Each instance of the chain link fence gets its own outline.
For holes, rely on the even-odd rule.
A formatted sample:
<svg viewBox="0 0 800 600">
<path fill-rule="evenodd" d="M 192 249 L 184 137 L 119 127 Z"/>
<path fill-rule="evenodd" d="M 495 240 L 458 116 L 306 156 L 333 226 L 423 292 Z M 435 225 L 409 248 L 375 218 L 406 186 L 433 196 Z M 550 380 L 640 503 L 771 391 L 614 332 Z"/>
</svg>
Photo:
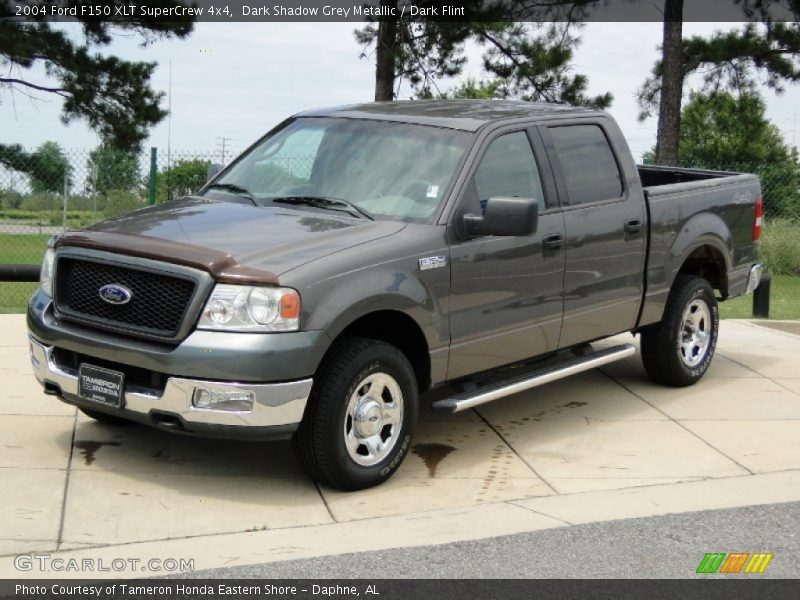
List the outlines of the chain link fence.
<svg viewBox="0 0 800 600">
<path fill-rule="evenodd" d="M 12 156 L 0 157 L 0 264 L 40 264 L 48 237 L 71 228 L 82 228 L 107 218 L 195 192 L 205 183 L 210 165 L 219 161 L 219 155 L 209 152 L 159 151 L 155 149 L 137 155 L 106 148 L 64 150 L 51 142 L 31 151 L 20 149 Z M 36 284 L 0 281 L 0 313 L 22 312 Z"/>
<path fill-rule="evenodd" d="M 761 185 L 764 208 L 764 224 L 762 228 L 759 246 L 759 260 L 764 263 L 772 277 L 770 319 L 800 319 L 800 164 L 788 162 L 779 164 L 723 163 L 682 164 L 681 167 L 757 174 Z M 749 318 L 752 313 L 751 297 L 744 297 L 721 304 L 721 316 L 729 318 Z"/>
<path fill-rule="evenodd" d="M 21 151 L 15 160 L 0 161 L 0 264 L 40 264 L 48 237 L 70 228 L 79 228 L 119 214 L 193 193 L 206 182 L 209 165 L 220 160 L 213 152 L 169 152 L 154 150 L 135 155 L 101 147 L 90 150 L 64 150 L 53 144 L 44 144 L 34 151 Z M 761 258 L 773 275 L 773 318 L 800 318 L 800 165 L 701 164 L 683 166 L 717 170 L 755 173 L 759 175 L 762 187 L 766 221 L 762 231 Z M 263 177 L 271 181 L 278 179 L 288 185 L 298 178 L 306 178 L 311 166 L 310 161 L 276 157 L 263 166 Z M 0 282 L 0 312 L 22 312 L 36 284 Z M 723 316 L 749 317 L 750 309 L 748 298 L 723 304 Z"/>
</svg>

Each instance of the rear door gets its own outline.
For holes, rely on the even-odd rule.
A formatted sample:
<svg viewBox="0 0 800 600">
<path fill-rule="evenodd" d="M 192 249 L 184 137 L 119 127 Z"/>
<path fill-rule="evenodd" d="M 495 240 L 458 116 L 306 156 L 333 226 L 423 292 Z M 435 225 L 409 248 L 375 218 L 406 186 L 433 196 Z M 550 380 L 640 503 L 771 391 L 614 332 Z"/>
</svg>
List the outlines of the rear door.
<svg viewBox="0 0 800 600">
<path fill-rule="evenodd" d="M 562 318 L 562 284 L 564 269 L 564 221 L 557 207 L 554 182 L 538 131 L 521 128 L 495 133 L 483 143 L 481 156 L 475 163 L 450 224 L 451 248 L 451 284 L 450 307 L 451 347 L 448 375 L 450 379 L 514 362 L 556 349 Z M 481 214 L 487 198 L 500 196 L 535 197 L 539 202 L 538 228 L 532 235 L 511 237 L 485 236 L 468 238 L 459 232 L 459 219 L 466 213 Z"/>
<path fill-rule="evenodd" d="M 564 217 L 566 240 L 564 288 L 564 314 L 559 349 L 628 330 L 634 327 L 642 299 L 646 248 L 646 215 L 639 178 L 632 177 L 626 180 L 625 173 L 636 173 L 629 151 L 616 126 L 605 118 L 600 117 L 570 122 L 558 122 L 542 127 L 542 134 L 552 163 Z M 616 153 L 613 148 L 625 150 L 626 154 Z"/>
</svg>

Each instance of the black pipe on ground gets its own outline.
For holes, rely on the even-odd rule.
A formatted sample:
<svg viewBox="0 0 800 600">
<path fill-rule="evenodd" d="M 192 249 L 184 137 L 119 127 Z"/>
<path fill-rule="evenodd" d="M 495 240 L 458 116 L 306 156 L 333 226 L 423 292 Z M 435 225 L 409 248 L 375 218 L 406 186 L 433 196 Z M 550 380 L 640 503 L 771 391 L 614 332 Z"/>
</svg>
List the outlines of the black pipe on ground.
<svg viewBox="0 0 800 600">
<path fill-rule="evenodd" d="M 771 280 L 771 276 L 765 270 L 761 277 L 759 285 L 753 293 L 752 313 L 754 318 L 769 318 L 770 304 Z"/>
<path fill-rule="evenodd" d="M 40 265 L 22 264 L 0 264 L 0 281 L 7 282 L 38 282 L 40 275 Z"/>
</svg>

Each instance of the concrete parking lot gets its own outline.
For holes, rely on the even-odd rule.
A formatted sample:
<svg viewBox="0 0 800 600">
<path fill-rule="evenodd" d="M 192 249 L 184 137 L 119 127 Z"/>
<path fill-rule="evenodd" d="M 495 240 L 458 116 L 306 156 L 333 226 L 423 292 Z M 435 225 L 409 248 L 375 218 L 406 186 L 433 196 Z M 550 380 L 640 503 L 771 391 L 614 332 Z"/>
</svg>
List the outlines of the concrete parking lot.
<svg viewBox="0 0 800 600">
<path fill-rule="evenodd" d="M 261 444 L 212 441 L 176 436 L 140 426 L 117 428 L 95 423 L 72 408 L 44 395 L 31 374 L 23 315 L 0 315 L 0 415 L 0 502 L 1 506 L 0 577 L 88 576 L 80 572 L 20 572 L 14 568 L 14 555 L 43 551 L 62 558 L 192 558 L 197 570 L 391 548 L 446 543 L 621 519 L 800 500 L 800 338 L 787 327 L 775 329 L 744 321 L 723 321 L 717 357 L 705 380 L 689 389 L 665 389 L 647 381 L 638 357 L 456 415 L 436 415 L 424 408 L 413 452 L 393 479 L 376 489 L 347 494 L 317 486 L 302 473 L 287 443 Z M 114 576 L 160 574 L 127 569 Z"/>
</svg>

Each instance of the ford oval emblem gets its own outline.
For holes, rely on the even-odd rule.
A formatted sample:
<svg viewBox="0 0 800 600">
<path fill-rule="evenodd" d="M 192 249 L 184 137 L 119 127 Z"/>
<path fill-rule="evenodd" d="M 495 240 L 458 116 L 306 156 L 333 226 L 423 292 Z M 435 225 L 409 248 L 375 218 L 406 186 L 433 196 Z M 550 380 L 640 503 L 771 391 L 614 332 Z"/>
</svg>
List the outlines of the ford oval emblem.
<svg viewBox="0 0 800 600">
<path fill-rule="evenodd" d="M 103 286 L 99 288 L 99 295 L 101 299 L 110 304 L 121 305 L 128 303 L 131 299 L 133 295 L 129 289 L 121 285 L 112 283 Z"/>
</svg>

